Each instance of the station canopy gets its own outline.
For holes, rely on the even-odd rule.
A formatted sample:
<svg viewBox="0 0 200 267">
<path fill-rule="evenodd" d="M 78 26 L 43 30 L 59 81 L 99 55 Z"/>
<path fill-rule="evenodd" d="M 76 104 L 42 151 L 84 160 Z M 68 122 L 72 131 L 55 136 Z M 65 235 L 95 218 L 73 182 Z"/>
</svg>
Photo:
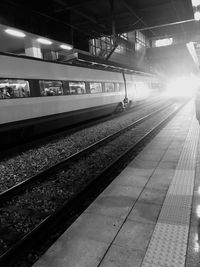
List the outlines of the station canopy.
<svg viewBox="0 0 200 267">
<path fill-rule="evenodd" d="M 99 1 L 93 0 L 44 0 L 40 1 L 36 0 L 0 0 L 0 24 L 11 26 L 36 34 L 73 45 L 77 48 L 84 50 L 88 45 L 88 40 L 102 36 L 118 35 L 135 30 L 139 30 L 149 37 L 158 39 L 174 37 L 189 41 L 195 38 L 198 30 L 198 25 L 194 19 L 194 11 L 199 7 L 194 5 L 194 0 L 115 0 L 103 0 Z"/>
</svg>

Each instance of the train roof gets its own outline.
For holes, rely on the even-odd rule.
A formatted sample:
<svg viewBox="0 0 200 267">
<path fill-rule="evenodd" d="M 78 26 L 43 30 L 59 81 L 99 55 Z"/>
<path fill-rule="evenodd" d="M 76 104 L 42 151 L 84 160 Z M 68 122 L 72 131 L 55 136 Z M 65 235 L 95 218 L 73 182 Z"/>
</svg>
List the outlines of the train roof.
<svg viewBox="0 0 200 267">
<path fill-rule="evenodd" d="M 24 58 L 28 60 L 32 60 L 48 62 L 56 64 L 59 64 L 71 66 L 75 66 L 100 70 L 107 71 L 117 72 L 129 74 L 133 74 L 149 76 L 154 76 L 154 74 L 150 72 L 145 72 L 139 69 L 133 69 L 128 66 L 114 62 L 101 59 L 97 58 L 86 53 L 82 53 L 78 52 L 72 54 L 64 58 L 63 57 L 61 61 L 51 61 L 33 57 L 22 55 L 17 55 L 10 53 L 0 52 L 0 55 L 8 56 L 13 57 L 20 58 Z"/>
</svg>

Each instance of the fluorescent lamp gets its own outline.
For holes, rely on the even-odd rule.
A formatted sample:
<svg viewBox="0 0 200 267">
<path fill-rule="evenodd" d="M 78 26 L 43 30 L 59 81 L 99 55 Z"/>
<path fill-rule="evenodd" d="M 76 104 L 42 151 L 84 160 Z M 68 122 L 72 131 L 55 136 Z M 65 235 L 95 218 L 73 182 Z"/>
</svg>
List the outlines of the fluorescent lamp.
<svg viewBox="0 0 200 267">
<path fill-rule="evenodd" d="M 62 44 L 61 46 L 60 44 L 60 48 L 67 50 L 71 50 L 73 47 L 70 45 L 66 44 Z"/>
<path fill-rule="evenodd" d="M 198 11 L 194 13 L 194 16 L 195 20 L 199 21 L 200 19 L 200 12 Z"/>
<path fill-rule="evenodd" d="M 37 41 L 42 44 L 50 45 L 53 43 L 49 40 L 44 38 L 38 38 Z"/>
<path fill-rule="evenodd" d="M 25 37 L 26 35 L 22 32 L 17 30 L 11 29 L 7 29 L 4 31 L 8 34 L 12 35 L 16 37 Z"/>
<path fill-rule="evenodd" d="M 173 41 L 173 38 L 164 38 L 166 39 L 162 39 L 156 40 L 155 45 L 157 47 L 165 46 L 172 45 Z"/>
</svg>

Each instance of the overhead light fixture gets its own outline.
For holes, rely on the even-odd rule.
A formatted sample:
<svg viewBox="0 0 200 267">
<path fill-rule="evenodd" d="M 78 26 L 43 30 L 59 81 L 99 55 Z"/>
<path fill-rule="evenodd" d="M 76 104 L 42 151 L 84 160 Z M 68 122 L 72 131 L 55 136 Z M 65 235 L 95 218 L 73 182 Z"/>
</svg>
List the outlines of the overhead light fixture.
<svg viewBox="0 0 200 267">
<path fill-rule="evenodd" d="M 7 29 L 4 31 L 8 34 L 12 35 L 16 37 L 25 37 L 26 35 L 22 32 L 17 30 L 11 29 Z"/>
<path fill-rule="evenodd" d="M 155 45 L 156 47 L 167 46 L 172 45 L 173 41 L 173 38 L 166 38 L 164 39 L 159 39 L 155 41 Z"/>
<path fill-rule="evenodd" d="M 62 44 L 61 46 L 60 44 L 60 48 L 67 50 L 70 50 L 74 48 L 70 45 L 66 44 Z"/>
<path fill-rule="evenodd" d="M 199 6 L 200 4 L 200 0 L 192 0 L 192 6 L 195 7 Z"/>
<path fill-rule="evenodd" d="M 42 44 L 51 45 L 52 43 L 53 42 L 49 40 L 44 38 L 38 38 L 37 41 Z"/>
<path fill-rule="evenodd" d="M 199 21 L 200 19 L 200 12 L 198 11 L 197 10 L 194 14 L 194 16 L 195 20 Z"/>
</svg>

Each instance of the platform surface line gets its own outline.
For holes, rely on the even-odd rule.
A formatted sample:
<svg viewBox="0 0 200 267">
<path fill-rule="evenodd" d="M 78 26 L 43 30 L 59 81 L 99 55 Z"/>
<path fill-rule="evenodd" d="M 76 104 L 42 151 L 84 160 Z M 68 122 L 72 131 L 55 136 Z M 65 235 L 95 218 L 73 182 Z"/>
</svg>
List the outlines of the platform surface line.
<svg viewBox="0 0 200 267">
<path fill-rule="evenodd" d="M 199 132 L 199 127 L 195 119 L 193 121 L 188 134 L 176 168 L 174 176 L 169 188 L 163 205 L 155 228 L 142 264 L 142 267 L 154 267 L 158 266 L 162 267 L 184 267 L 185 265 L 188 238 L 190 219 L 195 172 L 196 155 Z M 183 197 L 184 201 L 180 201 Z"/>
</svg>

